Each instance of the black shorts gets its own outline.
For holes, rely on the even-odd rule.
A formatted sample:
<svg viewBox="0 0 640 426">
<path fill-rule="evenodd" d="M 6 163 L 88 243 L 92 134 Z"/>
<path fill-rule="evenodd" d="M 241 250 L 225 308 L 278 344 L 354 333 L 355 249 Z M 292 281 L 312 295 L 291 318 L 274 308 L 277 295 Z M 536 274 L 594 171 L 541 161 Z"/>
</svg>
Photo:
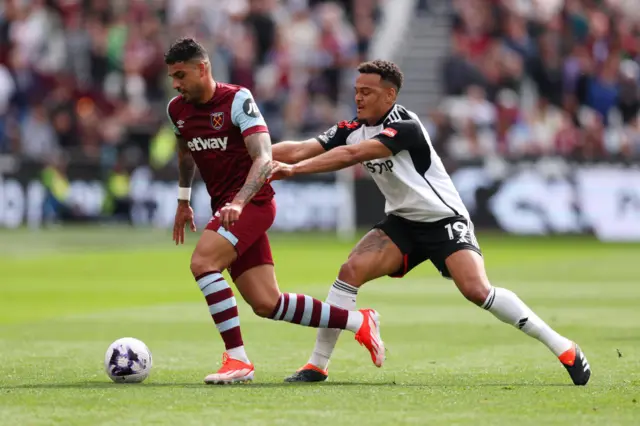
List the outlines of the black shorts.
<svg viewBox="0 0 640 426">
<path fill-rule="evenodd" d="M 393 215 L 389 215 L 381 222 L 375 225 L 374 229 L 381 229 L 404 254 L 404 263 L 402 268 L 389 276 L 400 277 L 406 275 L 409 271 L 429 259 L 445 278 L 451 278 L 445 262 L 446 258 L 458 251 L 467 249 L 482 254 L 476 239 L 472 223 L 466 218 L 462 216 L 456 216 L 429 223 L 412 221 Z"/>
</svg>

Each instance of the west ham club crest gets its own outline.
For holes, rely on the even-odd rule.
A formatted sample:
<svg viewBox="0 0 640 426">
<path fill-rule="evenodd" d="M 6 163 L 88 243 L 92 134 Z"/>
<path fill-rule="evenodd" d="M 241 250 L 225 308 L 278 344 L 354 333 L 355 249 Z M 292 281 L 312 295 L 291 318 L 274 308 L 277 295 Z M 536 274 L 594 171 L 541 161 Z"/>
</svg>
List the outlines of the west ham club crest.
<svg viewBox="0 0 640 426">
<path fill-rule="evenodd" d="M 224 121 L 224 112 L 216 112 L 211 114 L 211 124 L 214 130 L 219 130 L 223 127 Z"/>
</svg>

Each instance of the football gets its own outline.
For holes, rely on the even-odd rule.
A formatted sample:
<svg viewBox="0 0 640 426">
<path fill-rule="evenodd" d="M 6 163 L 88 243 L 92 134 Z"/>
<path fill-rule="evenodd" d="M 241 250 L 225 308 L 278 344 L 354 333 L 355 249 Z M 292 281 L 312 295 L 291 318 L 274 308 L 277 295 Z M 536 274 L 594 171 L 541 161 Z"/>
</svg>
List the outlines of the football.
<svg viewBox="0 0 640 426">
<path fill-rule="evenodd" d="M 116 383 L 140 383 L 148 377 L 152 366 L 152 356 L 147 346 L 141 341 L 137 339 L 129 337 L 125 337 L 117 340 L 112 343 L 107 350 L 105 356 L 105 370 L 108 376 Z"/>
</svg>

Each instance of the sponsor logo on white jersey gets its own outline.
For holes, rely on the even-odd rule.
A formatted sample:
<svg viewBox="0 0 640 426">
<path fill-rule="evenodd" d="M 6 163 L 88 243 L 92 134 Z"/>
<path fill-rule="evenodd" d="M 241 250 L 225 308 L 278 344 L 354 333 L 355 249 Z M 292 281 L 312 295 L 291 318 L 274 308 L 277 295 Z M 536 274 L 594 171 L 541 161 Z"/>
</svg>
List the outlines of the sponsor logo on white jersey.
<svg viewBox="0 0 640 426">
<path fill-rule="evenodd" d="M 381 174 L 385 172 L 393 173 L 393 169 L 394 165 L 393 161 L 389 159 L 390 160 L 376 160 L 364 162 L 363 165 L 367 168 L 370 173 L 375 174 Z"/>
</svg>

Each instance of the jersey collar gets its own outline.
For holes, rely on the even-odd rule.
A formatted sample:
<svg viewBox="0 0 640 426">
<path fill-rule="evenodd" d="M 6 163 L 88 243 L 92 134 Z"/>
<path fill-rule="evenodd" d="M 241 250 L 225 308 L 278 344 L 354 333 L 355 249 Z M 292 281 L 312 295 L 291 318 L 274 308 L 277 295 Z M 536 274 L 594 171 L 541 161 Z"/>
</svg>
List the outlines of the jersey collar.
<svg viewBox="0 0 640 426">
<path fill-rule="evenodd" d="M 215 86 L 214 87 L 214 93 L 212 97 L 206 102 L 201 104 L 198 104 L 198 106 L 203 107 L 212 106 L 210 105 L 214 104 L 219 92 L 218 87 L 218 83 L 216 79 L 214 82 Z"/>
<path fill-rule="evenodd" d="M 382 116 L 374 126 L 377 126 L 382 125 L 389 116 L 394 109 L 395 109 L 397 104 L 395 102 L 390 109 Z"/>
</svg>

